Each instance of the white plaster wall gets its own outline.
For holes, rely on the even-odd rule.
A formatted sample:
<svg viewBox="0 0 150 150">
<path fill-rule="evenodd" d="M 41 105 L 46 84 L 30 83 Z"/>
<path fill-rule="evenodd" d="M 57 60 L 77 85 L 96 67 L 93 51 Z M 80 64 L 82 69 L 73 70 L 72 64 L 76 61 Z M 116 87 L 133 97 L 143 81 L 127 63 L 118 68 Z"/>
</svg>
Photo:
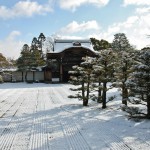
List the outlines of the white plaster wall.
<svg viewBox="0 0 150 150">
<path fill-rule="evenodd" d="M 39 81 L 43 81 L 44 79 L 44 72 L 35 72 L 35 82 L 36 80 Z"/>
</svg>

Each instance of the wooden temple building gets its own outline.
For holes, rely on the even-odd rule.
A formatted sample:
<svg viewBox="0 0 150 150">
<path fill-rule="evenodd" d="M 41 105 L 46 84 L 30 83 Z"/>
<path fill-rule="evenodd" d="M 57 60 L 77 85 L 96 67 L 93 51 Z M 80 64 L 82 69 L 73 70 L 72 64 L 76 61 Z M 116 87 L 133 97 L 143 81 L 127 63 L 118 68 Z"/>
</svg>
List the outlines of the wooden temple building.
<svg viewBox="0 0 150 150">
<path fill-rule="evenodd" d="M 31 70 L 20 72 L 16 67 L 16 70 L 4 70 L 0 71 L 0 75 L 2 75 L 4 82 L 31 82 L 29 83 L 38 82 L 52 83 L 57 82 L 68 82 L 69 78 L 69 71 L 73 70 L 72 69 L 72 66 L 77 65 L 79 65 L 82 61 L 82 57 L 89 56 L 93 57 L 94 56 L 96 55 L 95 51 L 93 49 L 90 39 L 88 40 L 69 40 L 59 39 L 55 39 L 54 42 L 53 51 L 50 52 L 46 54 L 47 60 L 47 65 L 43 67 L 39 67 L 35 69 L 37 70 Z"/>
<path fill-rule="evenodd" d="M 69 71 L 72 70 L 72 66 L 77 65 L 79 65 L 82 61 L 82 57 L 89 56 L 93 57 L 94 55 L 95 57 L 95 52 L 93 49 L 90 39 L 88 40 L 69 40 L 57 39 L 54 41 L 54 45 L 53 52 L 47 53 L 47 57 L 48 65 L 45 67 L 44 72 L 45 81 L 48 82 L 67 82 L 69 79 Z"/>
</svg>

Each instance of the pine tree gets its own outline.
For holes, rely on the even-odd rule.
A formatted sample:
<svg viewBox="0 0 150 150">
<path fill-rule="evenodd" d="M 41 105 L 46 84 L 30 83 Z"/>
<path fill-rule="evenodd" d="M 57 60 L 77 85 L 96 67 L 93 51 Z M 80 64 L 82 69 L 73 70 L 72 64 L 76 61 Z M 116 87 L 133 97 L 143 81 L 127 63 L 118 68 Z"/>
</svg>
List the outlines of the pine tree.
<svg viewBox="0 0 150 150">
<path fill-rule="evenodd" d="M 118 33 L 114 35 L 114 39 L 112 43 L 112 49 L 119 52 L 124 51 L 130 51 L 132 47 L 129 42 L 125 34 L 123 33 Z"/>
<path fill-rule="evenodd" d="M 99 67 L 99 65 L 97 68 L 96 63 L 97 63 L 96 58 L 93 63 L 93 70 L 92 74 L 94 74 L 92 76 L 94 83 L 93 82 L 91 86 L 93 91 L 97 91 L 98 94 L 96 95 L 95 93 L 92 97 L 92 98 L 94 101 L 97 100 L 97 103 L 101 103 L 102 101 L 102 88 L 103 90 L 101 78 L 102 72 Z"/>
<path fill-rule="evenodd" d="M 40 51 L 36 48 L 37 49 L 33 49 L 29 50 L 31 51 L 31 58 L 32 68 L 34 68 L 45 65 L 46 63 L 46 61 L 44 59 L 42 53 L 41 55 L 41 51 Z"/>
<path fill-rule="evenodd" d="M 139 54 L 139 58 L 138 56 L 139 63 L 133 67 L 134 71 L 131 75 L 131 79 L 129 79 L 126 83 L 127 85 L 130 89 L 130 91 L 137 99 L 132 100 L 132 103 L 137 104 L 144 104 L 146 103 L 147 108 L 147 112 L 146 117 L 150 119 L 150 48 L 148 47 L 146 48 L 144 48 Z"/>
<path fill-rule="evenodd" d="M 93 38 L 91 38 L 92 46 L 93 44 L 93 49 L 97 51 L 105 49 L 111 48 L 111 44 L 107 41 L 102 39 L 100 40 Z"/>
<path fill-rule="evenodd" d="M 136 63 L 134 53 L 125 52 L 121 52 L 121 55 L 119 52 L 118 56 L 119 56 L 117 60 L 116 58 L 116 66 L 114 75 L 116 80 L 113 84 L 115 86 L 120 88 L 122 92 L 122 104 L 123 104 L 127 105 L 127 101 L 129 96 L 128 93 L 128 87 L 126 86 L 126 82 L 130 76 L 130 74 L 132 71 L 132 66 Z"/>
<path fill-rule="evenodd" d="M 113 80 L 114 66 L 115 68 L 114 64 L 115 54 L 111 49 L 106 49 L 108 50 L 103 50 L 99 52 L 99 56 L 96 59 L 96 63 L 97 64 L 93 65 L 94 74 L 97 75 L 98 81 L 100 83 L 102 83 L 102 87 L 101 85 L 97 87 L 100 89 L 102 88 L 102 93 L 103 91 L 102 98 L 102 108 L 106 108 L 106 103 L 107 103 L 106 99 L 107 91 L 110 89 L 107 87 L 107 83 L 112 81 Z"/>
<path fill-rule="evenodd" d="M 91 57 L 87 57 L 82 59 L 85 60 L 79 65 L 81 66 L 73 66 L 73 71 L 68 72 L 71 74 L 70 80 L 69 82 L 74 85 L 78 87 L 77 88 L 73 88 L 70 90 L 75 91 L 79 91 L 77 92 L 79 93 L 74 96 L 68 96 L 71 98 L 78 98 L 83 101 L 83 106 L 87 106 L 88 104 L 88 103 L 90 96 L 90 85 L 92 81 L 91 79 L 92 79 L 91 75 L 92 71 L 92 59 Z"/>
<path fill-rule="evenodd" d="M 130 45 L 128 40 L 125 34 L 123 33 L 119 33 L 114 35 L 114 39 L 112 45 L 113 51 L 117 52 L 118 58 L 116 61 L 117 66 L 116 64 L 115 73 L 116 81 L 114 85 L 120 88 L 121 88 L 122 92 L 122 104 L 123 104 L 127 105 L 128 95 L 128 88 L 127 88 L 125 83 L 129 77 L 129 76 L 131 69 L 131 68 L 134 63 L 134 58 L 133 60 L 134 52 L 132 46 Z"/>
<path fill-rule="evenodd" d="M 26 71 L 31 69 L 32 68 L 32 64 L 31 53 L 28 45 L 26 44 L 24 44 L 22 49 L 21 54 L 17 61 L 17 65 L 19 70 L 22 71 Z"/>
<path fill-rule="evenodd" d="M 94 84 L 92 85 L 95 90 L 98 91 L 98 96 L 93 95 L 93 99 L 95 100 L 96 98 L 98 103 L 102 102 L 102 85 L 100 80 L 101 72 L 99 71 L 95 72 L 94 71 L 95 77 L 95 82 L 99 84 Z M 95 51 L 98 51 L 111 48 L 111 44 L 107 41 L 103 39 L 99 40 L 94 38 L 91 38 L 91 40 L 93 47 Z"/>
<path fill-rule="evenodd" d="M 31 48 L 26 44 L 24 44 L 22 49 L 20 57 L 17 60 L 17 64 L 18 70 L 23 71 L 25 71 L 26 73 L 25 78 L 25 80 L 27 76 L 27 72 L 32 70 L 38 68 L 36 67 L 42 66 L 46 64 L 46 62 L 43 57 L 43 53 L 42 55 L 41 51 L 39 51 L 37 46 L 36 43 L 36 38 L 33 38 L 33 39 L 32 43 Z"/>
<path fill-rule="evenodd" d="M 26 44 L 24 44 L 22 49 L 20 57 L 17 59 L 17 64 L 16 62 L 18 69 L 18 70 L 23 72 L 23 71 L 27 72 L 25 74 L 25 81 L 27 81 L 27 73 L 30 69 L 31 71 L 32 65 L 31 52 L 28 45 Z"/>
</svg>

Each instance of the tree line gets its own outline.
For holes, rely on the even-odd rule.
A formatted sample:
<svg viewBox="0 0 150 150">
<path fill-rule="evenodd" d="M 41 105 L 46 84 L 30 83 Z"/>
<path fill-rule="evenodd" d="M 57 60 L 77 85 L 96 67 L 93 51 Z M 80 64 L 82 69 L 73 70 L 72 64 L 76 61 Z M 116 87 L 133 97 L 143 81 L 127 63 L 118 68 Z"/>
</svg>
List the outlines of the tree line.
<svg viewBox="0 0 150 150">
<path fill-rule="evenodd" d="M 37 37 L 34 37 L 32 40 L 31 45 L 25 44 L 23 46 L 21 50 L 19 58 L 15 60 L 11 59 L 6 59 L 1 53 L 0 56 L 0 70 L 3 69 L 8 69 L 13 67 L 17 67 L 17 70 L 22 72 L 24 71 L 26 72 L 25 77 L 25 81 L 27 76 L 28 71 L 32 71 L 37 69 L 37 67 L 41 67 L 45 65 L 46 65 L 46 60 L 45 55 L 43 51 L 44 42 L 46 39 L 45 35 L 43 33 L 39 33 L 41 34 Z M 1 82 L 3 81 L 1 76 Z"/>
<path fill-rule="evenodd" d="M 116 87 L 121 90 L 121 94 L 123 107 L 122 108 L 128 112 L 133 117 L 139 116 L 141 117 L 145 117 L 150 119 L 150 47 L 146 47 L 138 51 L 133 48 L 129 42 L 129 41 L 124 33 L 118 33 L 114 35 L 113 41 L 111 44 L 104 40 L 100 41 L 94 38 L 91 38 L 92 43 L 93 47 L 96 51 L 96 57 L 92 58 L 93 57 L 84 57 L 82 63 L 73 67 L 72 71 L 69 72 L 71 76 L 69 82 L 77 87 L 70 89 L 74 91 L 78 91 L 76 95 L 70 95 L 69 98 L 77 98 L 83 101 L 83 106 L 87 106 L 89 99 L 95 99 L 98 103 L 102 103 L 102 107 L 104 110 L 107 106 L 107 103 L 116 97 L 111 97 L 107 100 L 107 91 L 111 88 Z M 137 107 L 128 107 L 128 103 L 145 105 L 147 110 L 146 113 L 141 110 Z M 110 84 L 108 87 L 108 83 Z"/>
<path fill-rule="evenodd" d="M 17 64 L 18 70 L 23 71 L 27 71 L 31 70 L 36 69 L 36 67 L 45 65 L 46 61 L 45 62 L 45 57 L 43 51 L 43 42 L 44 42 L 46 38 L 43 33 L 41 33 L 38 38 L 34 37 L 31 43 L 31 46 L 27 45 L 29 44 L 24 44 L 20 54 L 20 56 L 17 60 Z"/>
</svg>

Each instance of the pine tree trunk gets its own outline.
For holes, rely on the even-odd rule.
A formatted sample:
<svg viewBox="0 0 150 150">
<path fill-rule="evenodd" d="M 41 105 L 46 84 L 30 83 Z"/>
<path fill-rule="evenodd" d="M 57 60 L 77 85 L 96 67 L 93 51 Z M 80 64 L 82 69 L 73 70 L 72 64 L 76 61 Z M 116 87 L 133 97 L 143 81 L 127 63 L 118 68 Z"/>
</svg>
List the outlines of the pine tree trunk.
<svg viewBox="0 0 150 150">
<path fill-rule="evenodd" d="M 82 83 L 82 96 L 83 102 L 83 106 L 87 106 L 88 104 L 87 98 L 85 96 L 85 89 L 84 80 Z"/>
<path fill-rule="evenodd" d="M 125 104 L 127 106 L 128 92 L 128 90 L 125 83 L 127 80 L 127 73 L 128 63 L 129 62 L 125 61 L 125 65 L 123 69 L 123 77 L 124 75 L 123 79 L 124 81 L 122 87 L 123 85 L 122 90 L 122 104 Z"/>
<path fill-rule="evenodd" d="M 33 70 L 33 82 L 35 82 L 35 72 Z"/>
<path fill-rule="evenodd" d="M 90 75 L 88 75 L 88 79 L 87 88 L 87 97 L 86 95 L 87 102 L 89 100 L 90 88 Z"/>
<path fill-rule="evenodd" d="M 101 99 L 102 93 L 101 95 L 101 90 L 100 85 L 101 87 L 101 82 L 99 82 L 98 95 L 97 103 L 100 103 L 102 98 Z"/>
<path fill-rule="evenodd" d="M 22 70 L 22 82 L 24 82 L 24 78 L 23 75 L 24 75 Z"/>
<path fill-rule="evenodd" d="M 25 76 L 25 80 L 27 83 L 27 70 Z"/>
<path fill-rule="evenodd" d="M 87 106 L 88 105 L 88 101 L 89 100 L 85 99 L 83 101 L 83 106 Z"/>
<path fill-rule="evenodd" d="M 84 102 L 85 96 L 85 91 L 84 82 L 82 82 L 82 98 Z"/>
<path fill-rule="evenodd" d="M 128 105 L 127 104 L 128 94 L 128 90 L 125 85 L 125 83 L 123 83 L 122 92 L 122 104 Z"/>
<path fill-rule="evenodd" d="M 103 90 L 102 103 L 102 108 L 105 109 L 106 107 L 106 89 L 107 83 L 104 82 L 103 85 Z"/>
<path fill-rule="evenodd" d="M 147 96 L 147 118 L 150 119 L 150 96 Z"/>
<path fill-rule="evenodd" d="M 87 92 L 86 97 L 85 97 L 83 102 L 83 106 L 88 106 L 89 95 L 90 91 L 89 87 L 90 85 L 90 81 L 89 83 L 90 76 L 88 76 L 88 81 L 86 91 Z"/>
</svg>

